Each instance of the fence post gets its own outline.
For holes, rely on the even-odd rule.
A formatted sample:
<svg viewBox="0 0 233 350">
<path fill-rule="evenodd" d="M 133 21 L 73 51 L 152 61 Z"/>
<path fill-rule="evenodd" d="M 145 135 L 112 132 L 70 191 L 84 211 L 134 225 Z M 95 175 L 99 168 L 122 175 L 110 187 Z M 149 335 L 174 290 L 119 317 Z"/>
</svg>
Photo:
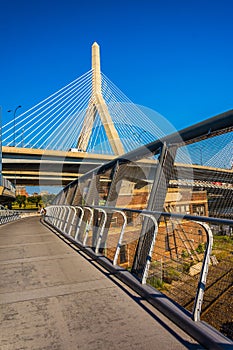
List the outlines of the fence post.
<svg viewBox="0 0 233 350">
<path fill-rule="evenodd" d="M 88 236 L 89 231 L 91 222 L 93 218 L 93 211 L 92 209 L 88 207 L 85 207 L 83 208 L 89 211 L 90 211 L 90 218 L 89 222 L 88 220 L 86 224 L 84 238 L 82 243 L 85 247 Z"/>
<path fill-rule="evenodd" d="M 118 242 L 115 253 L 113 261 L 113 265 L 116 265 L 117 263 L 118 257 L 120 252 L 121 244 L 123 239 L 125 228 L 127 224 L 127 218 L 126 214 L 122 211 L 118 210 L 114 210 L 112 211 L 117 212 L 121 214 L 123 218 L 124 221 L 122 226 Z"/>
<path fill-rule="evenodd" d="M 192 316 L 194 321 L 200 321 L 200 317 L 203 300 L 207 277 L 210 260 L 210 255 L 212 250 L 213 242 L 213 235 L 211 230 L 209 226 L 206 223 L 195 221 L 204 228 L 207 236 L 207 244 L 204 256 L 203 265 L 202 263 L 202 268 L 198 285 L 198 287 L 194 303 L 193 311 Z"/>
<path fill-rule="evenodd" d="M 99 232 L 96 244 L 95 253 L 98 254 L 99 252 L 99 250 L 103 234 L 103 232 L 107 219 L 107 214 L 105 210 L 100 208 L 97 208 L 97 210 L 98 210 L 104 214 L 104 217 L 103 222 L 101 219 L 101 224 L 102 224 L 100 228 L 100 232 Z"/>
<path fill-rule="evenodd" d="M 68 230 L 68 235 L 71 235 L 72 230 L 75 218 L 77 214 L 76 208 L 72 206 L 70 208 L 72 212 L 73 209 L 74 213 L 74 214 L 70 223 L 69 232 Z M 71 216 L 71 213 L 70 214 Z"/>
<path fill-rule="evenodd" d="M 142 213 L 139 215 L 145 216 L 152 220 L 154 224 L 154 230 L 153 237 L 151 241 L 150 248 L 148 254 L 146 258 L 146 261 L 144 271 L 142 275 L 142 279 L 141 283 L 144 284 L 146 283 L 146 280 L 147 278 L 150 265 L 153 251 L 157 234 L 158 232 L 158 224 L 156 219 L 154 215 Z"/>
<path fill-rule="evenodd" d="M 84 211 L 82 207 L 78 206 L 76 207 L 80 210 L 81 214 L 80 217 L 77 218 L 77 222 L 75 235 L 74 239 L 77 240 L 78 238 L 79 232 L 81 225 L 82 220 L 84 215 Z"/>
</svg>

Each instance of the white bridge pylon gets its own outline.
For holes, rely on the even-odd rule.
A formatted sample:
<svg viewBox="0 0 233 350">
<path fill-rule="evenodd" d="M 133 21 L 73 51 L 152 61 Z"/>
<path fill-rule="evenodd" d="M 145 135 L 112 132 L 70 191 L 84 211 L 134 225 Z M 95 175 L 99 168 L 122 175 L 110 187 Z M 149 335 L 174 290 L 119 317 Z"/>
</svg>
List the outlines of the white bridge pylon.
<svg viewBox="0 0 233 350">
<path fill-rule="evenodd" d="M 113 151 L 115 155 L 119 155 L 124 154 L 124 148 L 113 122 L 108 110 L 108 108 L 102 95 L 101 80 L 100 60 L 100 56 L 99 45 L 95 42 L 92 46 L 92 93 L 89 105 L 88 106 L 83 125 L 78 141 L 77 146 L 78 150 L 87 151 L 88 145 L 91 135 L 95 118 L 98 112 L 107 136 Z"/>
</svg>

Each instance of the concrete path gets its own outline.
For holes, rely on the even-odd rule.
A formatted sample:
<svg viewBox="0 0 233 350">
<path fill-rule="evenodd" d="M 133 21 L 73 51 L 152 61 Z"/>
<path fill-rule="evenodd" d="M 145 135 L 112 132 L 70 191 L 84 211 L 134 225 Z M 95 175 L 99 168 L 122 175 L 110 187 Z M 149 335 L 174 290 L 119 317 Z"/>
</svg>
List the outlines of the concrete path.
<svg viewBox="0 0 233 350">
<path fill-rule="evenodd" d="M 162 350 L 199 349 L 203 348 L 142 299 L 134 292 L 125 286 L 93 262 L 74 246 L 67 244 L 41 223 L 39 217 L 30 217 L 0 227 L 0 350 L 33 350 L 118 349 L 122 350 L 127 349 L 155 349 Z"/>
</svg>

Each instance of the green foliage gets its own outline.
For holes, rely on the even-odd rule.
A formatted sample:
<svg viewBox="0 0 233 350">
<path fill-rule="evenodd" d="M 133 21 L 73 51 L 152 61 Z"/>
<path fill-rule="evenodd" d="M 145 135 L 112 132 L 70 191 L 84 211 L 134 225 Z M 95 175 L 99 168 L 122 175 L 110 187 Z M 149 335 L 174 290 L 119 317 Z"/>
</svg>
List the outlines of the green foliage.
<svg viewBox="0 0 233 350">
<path fill-rule="evenodd" d="M 31 203 L 36 205 L 36 207 L 38 207 L 38 203 L 39 204 L 41 200 L 41 196 L 39 195 L 37 196 L 32 196 L 27 198 L 28 203 Z"/>
<path fill-rule="evenodd" d="M 41 197 L 40 195 L 36 196 L 31 196 L 27 198 L 25 195 L 17 195 L 16 198 L 15 202 L 13 202 L 13 209 L 22 209 L 20 208 L 29 209 L 34 209 L 38 208 L 38 206 L 41 202 Z"/>
<path fill-rule="evenodd" d="M 189 255 L 187 251 L 188 250 L 182 250 L 181 256 L 183 257 L 181 258 L 185 258 L 189 257 Z"/>
<path fill-rule="evenodd" d="M 159 261 L 153 260 L 150 265 L 150 269 L 154 269 L 160 267 L 161 265 L 161 261 Z"/>
<path fill-rule="evenodd" d="M 165 282 L 170 283 L 172 283 L 173 280 L 177 281 L 178 279 L 179 281 L 180 276 L 180 272 L 178 272 L 175 268 L 171 267 L 169 267 L 164 270 L 164 278 L 163 278 Z"/>
<path fill-rule="evenodd" d="M 52 202 L 54 199 L 56 195 L 54 194 L 45 194 L 43 195 L 42 196 L 42 200 L 45 206 L 50 205 L 48 204 L 52 204 Z"/>
<path fill-rule="evenodd" d="M 183 272 L 188 273 L 189 273 L 190 268 L 191 264 L 186 262 L 187 263 L 185 263 L 181 266 L 183 266 Z"/>
<path fill-rule="evenodd" d="M 22 204 L 25 208 L 26 204 L 26 196 L 24 195 L 17 195 L 16 198 L 15 202 L 18 204 L 19 208 L 22 208 Z"/>
<path fill-rule="evenodd" d="M 196 249 L 196 252 L 199 253 L 204 253 L 205 251 L 205 244 L 204 243 L 200 243 Z"/>
<path fill-rule="evenodd" d="M 233 237 L 231 236 L 216 236 L 215 234 L 214 238 L 214 242 L 213 249 L 230 250 L 232 249 L 233 239 Z"/>
<path fill-rule="evenodd" d="M 223 236 L 222 239 L 223 242 L 232 243 L 233 243 L 233 237 L 231 236 Z"/>
<path fill-rule="evenodd" d="M 154 277 L 153 277 L 148 280 L 148 281 L 150 285 L 159 290 L 165 289 L 164 288 L 164 283 L 161 279 Z"/>
</svg>

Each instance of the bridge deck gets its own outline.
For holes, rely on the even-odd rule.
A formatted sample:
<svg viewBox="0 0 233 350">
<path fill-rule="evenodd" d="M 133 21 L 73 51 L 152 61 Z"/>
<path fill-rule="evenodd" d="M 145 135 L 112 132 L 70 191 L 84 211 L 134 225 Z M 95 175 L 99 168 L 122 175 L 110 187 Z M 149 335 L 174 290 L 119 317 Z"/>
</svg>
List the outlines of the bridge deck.
<svg viewBox="0 0 233 350">
<path fill-rule="evenodd" d="M 98 349 L 197 349 L 203 349 L 202 347 L 139 297 L 136 293 L 126 287 L 92 261 L 76 248 L 66 244 L 40 222 L 39 217 L 30 217 L 0 227 L 0 338 L 1 350 L 15 350 L 20 349 L 29 350 Z"/>
</svg>

